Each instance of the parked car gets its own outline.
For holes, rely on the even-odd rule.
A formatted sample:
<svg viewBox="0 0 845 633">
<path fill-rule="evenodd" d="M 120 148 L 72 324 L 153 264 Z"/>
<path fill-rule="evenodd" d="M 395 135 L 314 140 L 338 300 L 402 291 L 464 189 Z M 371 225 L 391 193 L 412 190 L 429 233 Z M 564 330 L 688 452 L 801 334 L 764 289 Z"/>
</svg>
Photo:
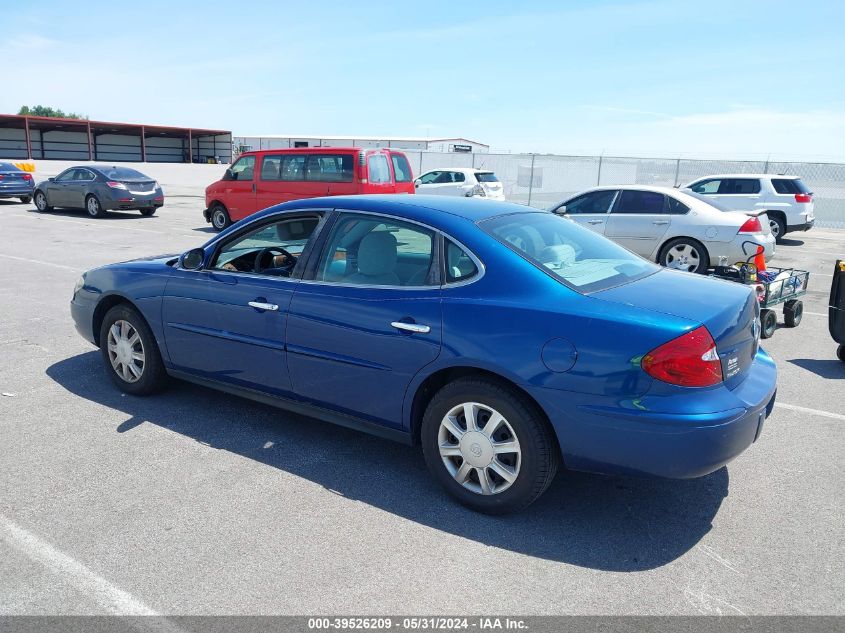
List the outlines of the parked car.
<svg viewBox="0 0 845 633">
<path fill-rule="evenodd" d="M 396 150 L 383 149 L 311 147 L 313 148 L 279 149 L 246 152 L 225 172 L 222 179 L 206 187 L 204 218 L 219 232 L 231 224 L 263 209 L 283 202 L 314 197 L 360 194 L 414 194 L 413 175 L 406 155 Z"/>
<path fill-rule="evenodd" d="M 667 267 L 694 273 L 705 273 L 710 266 L 718 264 L 721 257 L 726 257 L 729 264 L 745 260 L 762 246 L 767 260 L 775 253 L 775 241 L 764 214 L 754 213 L 724 212 L 706 200 L 669 187 L 641 185 L 595 187 L 553 207 L 552 211 L 607 237 L 645 258 Z"/>
<path fill-rule="evenodd" d="M 124 394 L 151 395 L 171 376 L 422 447 L 429 469 L 450 494 L 474 509 L 493 513 L 523 509 L 547 488 L 561 463 L 570 469 L 687 478 L 709 474 L 740 454 L 757 438 L 775 399 L 776 367 L 759 345 L 758 302 L 748 286 L 664 269 L 557 215 L 515 204 L 443 197 L 391 195 L 305 199 L 269 208 L 184 254 L 124 262 L 90 270 L 77 281 L 70 306 L 78 333 L 100 348 L 106 373 Z"/>
<path fill-rule="evenodd" d="M 34 192 L 34 199 L 37 209 L 42 212 L 51 211 L 55 208 L 66 208 L 85 209 L 91 217 L 103 218 L 108 210 L 139 210 L 143 216 L 151 216 L 165 203 L 162 189 L 157 181 L 132 168 L 116 166 L 86 165 L 73 167 L 62 172 L 57 176 L 38 183 Z"/>
<path fill-rule="evenodd" d="M 415 180 L 415 186 L 419 194 L 459 196 L 486 198 L 496 200 L 505 200 L 503 187 L 493 171 L 473 168 L 439 168 L 425 173 Z"/>
<path fill-rule="evenodd" d="M 801 179 L 795 176 L 764 174 L 730 174 L 710 176 L 688 183 L 684 188 L 719 201 L 734 210 L 743 211 L 766 211 L 772 232 L 779 243 L 788 232 L 809 230 L 814 224 L 814 209 L 813 194 Z"/>
<path fill-rule="evenodd" d="M 13 164 L 6 162 L 0 162 L 0 199 L 19 198 L 22 203 L 27 203 L 31 202 L 34 186 L 34 181 L 31 174 L 22 170 Z"/>
</svg>

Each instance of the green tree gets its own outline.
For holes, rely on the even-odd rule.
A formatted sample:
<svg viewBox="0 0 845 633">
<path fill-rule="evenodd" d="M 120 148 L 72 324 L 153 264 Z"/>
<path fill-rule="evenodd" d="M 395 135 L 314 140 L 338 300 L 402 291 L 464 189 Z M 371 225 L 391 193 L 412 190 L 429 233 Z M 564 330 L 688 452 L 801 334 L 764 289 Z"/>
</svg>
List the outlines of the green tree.
<svg viewBox="0 0 845 633">
<path fill-rule="evenodd" d="M 48 106 L 37 105 L 35 106 L 22 106 L 17 114 L 21 115 L 38 116 L 56 118 L 65 118 L 87 120 L 89 116 L 71 112 L 66 113 L 59 109 L 55 109 Z"/>
</svg>

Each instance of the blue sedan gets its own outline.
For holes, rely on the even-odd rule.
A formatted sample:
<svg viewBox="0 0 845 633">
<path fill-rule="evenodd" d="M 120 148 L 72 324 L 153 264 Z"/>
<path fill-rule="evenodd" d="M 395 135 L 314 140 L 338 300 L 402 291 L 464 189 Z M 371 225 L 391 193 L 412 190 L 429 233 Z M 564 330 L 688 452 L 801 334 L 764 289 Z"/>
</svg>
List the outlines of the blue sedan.
<svg viewBox="0 0 845 633">
<path fill-rule="evenodd" d="M 677 478 L 701 477 L 723 466 L 755 442 L 775 401 L 776 367 L 759 345 L 759 310 L 755 294 L 742 285 L 660 268 L 596 234 L 554 214 L 502 202 L 427 196 L 358 196 L 302 200 L 275 206 L 236 224 L 201 247 L 182 254 L 113 264 L 86 272 L 77 283 L 70 308 L 79 333 L 100 348 L 108 376 L 127 394 L 146 395 L 161 389 L 168 375 L 419 446 L 433 475 L 456 499 L 481 512 L 499 513 L 524 509 L 548 487 L 559 467 L 608 473 L 635 473 Z"/>
</svg>

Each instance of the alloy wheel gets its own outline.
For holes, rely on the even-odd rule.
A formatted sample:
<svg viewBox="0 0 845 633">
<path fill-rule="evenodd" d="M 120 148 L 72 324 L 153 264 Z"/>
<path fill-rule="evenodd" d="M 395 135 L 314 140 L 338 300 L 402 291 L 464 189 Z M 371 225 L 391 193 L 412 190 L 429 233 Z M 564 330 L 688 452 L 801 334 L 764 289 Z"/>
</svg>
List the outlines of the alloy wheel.
<svg viewBox="0 0 845 633">
<path fill-rule="evenodd" d="M 88 198 L 87 205 L 86 204 L 89 215 L 93 216 L 97 216 L 100 211 L 100 206 L 99 201 L 94 197 L 92 196 Z"/>
<path fill-rule="evenodd" d="M 140 335 L 131 323 L 125 320 L 117 320 L 109 329 L 107 341 L 107 348 L 109 359 L 114 370 L 124 381 L 131 383 L 137 382 L 143 374 L 145 363 L 145 354 Z"/>
<path fill-rule="evenodd" d="M 509 488 L 516 480 L 520 471 L 522 454 L 519 441 L 512 427 L 500 413 L 491 407 L 475 402 L 465 402 L 450 409 L 441 421 L 438 433 L 439 452 L 444 465 L 454 480 L 469 491 L 482 495 L 492 495 L 500 493 Z"/>
<path fill-rule="evenodd" d="M 701 258 L 697 250 L 694 246 L 687 244 L 681 243 L 675 245 L 667 251 L 665 258 L 664 265 L 669 268 L 691 272 L 697 270 L 700 264 Z"/>
<path fill-rule="evenodd" d="M 774 220 L 770 219 L 769 222 L 770 228 L 773 235 L 776 240 L 780 235 L 780 223 Z"/>
<path fill-rule="evenodd" d="M 47 204 L 46 196 L 42 192 L 38 192 L 35 197 L 36 206 L 39 211 L 45 211 L 48 205 Z"/>
</svg>

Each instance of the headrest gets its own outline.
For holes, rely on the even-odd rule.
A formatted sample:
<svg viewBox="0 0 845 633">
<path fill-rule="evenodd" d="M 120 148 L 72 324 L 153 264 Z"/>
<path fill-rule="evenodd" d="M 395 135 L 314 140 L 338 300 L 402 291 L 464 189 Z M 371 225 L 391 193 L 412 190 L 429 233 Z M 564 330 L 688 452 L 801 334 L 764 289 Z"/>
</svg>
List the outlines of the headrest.
<svg viewBox="0 0 845 633">
<path fill-rule="evenodd" d="M 376 231 L 368 234 L 361 240 L 358 251 L 358 269 L 360 273 L 370 276 L 381 275 L 394 271 L 397 259 L 397 239 L 392 233 L 385 231 Z"/>
</svg>

